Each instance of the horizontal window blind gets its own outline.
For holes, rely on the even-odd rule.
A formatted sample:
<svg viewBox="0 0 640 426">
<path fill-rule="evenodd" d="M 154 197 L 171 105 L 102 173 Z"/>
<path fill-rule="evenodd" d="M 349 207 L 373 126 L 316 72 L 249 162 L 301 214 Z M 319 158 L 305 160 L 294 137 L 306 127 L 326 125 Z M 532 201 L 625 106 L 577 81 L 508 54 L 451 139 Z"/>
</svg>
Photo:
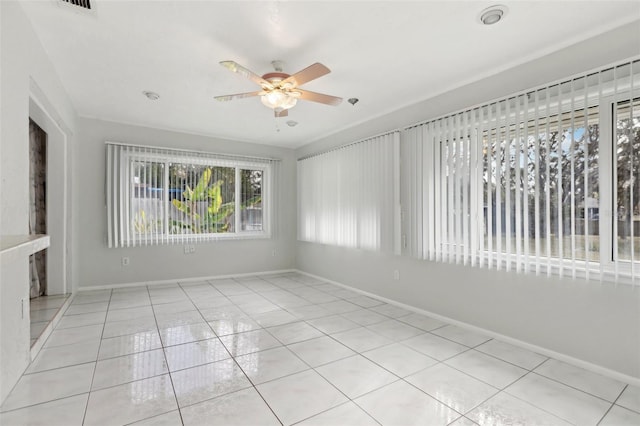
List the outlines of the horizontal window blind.
<svg viewBox="0 0 640 426">
<path fill-rule="evenodd" d="M 403 252 L 414 257 L 467 265 L 541 274 L 636 282 L 639 274 L 640 221 L 640 61 L 635 60 L 506 98 L 405 129 L 401 152 L 403 191 Z"/>
<path fill-rule="evenodd" d="M 229 238 L 268 237 L 274 230 L 272 214 L 276 198 L 275 183 L 279 162 L 275 160 L 224 155 L 107 142 L 106 147 L 106 182 L 107 242 L 109 247 L 125 247 L 174 243 L 188 243 Z"/>
<path fill-rule="evenodd" d="M 399 210 L 399 180 L 398 167 L 399 145 L 399 132 L 393 132 L 348 145 L 334 150 L 298 160 L 298 240 L 348 247 L 381 251 L 394 251 L 397 246 L 394 242 L 396 220 Z"/>
</svg>

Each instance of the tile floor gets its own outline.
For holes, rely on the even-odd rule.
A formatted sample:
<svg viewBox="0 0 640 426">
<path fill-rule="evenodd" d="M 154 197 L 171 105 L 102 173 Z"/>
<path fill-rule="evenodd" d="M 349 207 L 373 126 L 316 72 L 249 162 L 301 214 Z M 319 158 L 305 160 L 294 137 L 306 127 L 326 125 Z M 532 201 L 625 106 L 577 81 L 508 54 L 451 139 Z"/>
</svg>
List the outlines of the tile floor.
<svg viewBox="0 0 640 426">
<path fill-rule="evenodd" d="M 46 327 L 52 320 L 57 313 L 59 309 L 63 306 L 69 295 L 65 294 L 66 295 L 47 296 L 43 296 L 31 299 L 30 302 L 30 321 L 31 347 L 33 345 Z"/>
<path fill-rule="evenodd" d="M 296 273 L 203 282 L 78 293 L 39 354 L 0 408 L 0 424 L 8 426 L 32 424 L 53 425 L 290 425 L 537 425 L 640 425 L 640 389 L 377 300 L 307 276 Z"/>
</svg>

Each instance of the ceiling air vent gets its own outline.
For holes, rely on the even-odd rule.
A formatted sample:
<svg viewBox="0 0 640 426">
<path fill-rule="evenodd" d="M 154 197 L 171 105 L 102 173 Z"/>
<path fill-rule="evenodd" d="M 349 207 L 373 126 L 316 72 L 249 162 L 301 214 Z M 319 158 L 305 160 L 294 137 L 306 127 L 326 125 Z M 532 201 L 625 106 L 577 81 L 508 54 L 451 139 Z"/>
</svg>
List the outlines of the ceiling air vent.
<svg viewBox="0 0 640 426">
<path fill-rule="evenodd" d="M 90 0 L 60 0 L 61 2 L 76 6 L 77 6 L 84 9 L 91 10 L 91 5 Z"/>
</svg>

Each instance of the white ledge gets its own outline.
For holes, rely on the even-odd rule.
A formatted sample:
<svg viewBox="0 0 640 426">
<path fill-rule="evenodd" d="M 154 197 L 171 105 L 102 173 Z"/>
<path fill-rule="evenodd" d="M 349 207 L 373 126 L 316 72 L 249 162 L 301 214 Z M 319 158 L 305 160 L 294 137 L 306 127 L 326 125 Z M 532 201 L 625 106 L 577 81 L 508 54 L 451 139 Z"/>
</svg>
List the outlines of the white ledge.
<svg viewBox="0 0 640 426">
<path fill-rule="evenodd" d="M 24 251 L 27 256 L 47 248 L 50 244 L 50 235 L 36 234 L 34 235 L 6 235 L 0 236 L 0 253 L 5 254 L 10 252 L 19 250 Z"/>
</svg>

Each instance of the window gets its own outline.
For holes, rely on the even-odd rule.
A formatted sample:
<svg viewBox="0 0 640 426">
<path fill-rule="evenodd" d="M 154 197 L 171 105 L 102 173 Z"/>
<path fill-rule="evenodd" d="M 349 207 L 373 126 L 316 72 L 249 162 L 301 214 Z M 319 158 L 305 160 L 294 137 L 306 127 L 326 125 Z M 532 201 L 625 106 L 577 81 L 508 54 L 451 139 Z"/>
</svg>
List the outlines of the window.
<svg viewBox="0 0 640 426">
<path fill-rule="evenodd" d="M 231 238 L 269 237 L 269 222 L 271 185 L 269 180 L 274 168 L 274 161 L 125 145 L 108 143 L 107 148 L 107 181 L 108 237 L 110 247 L 201 241 Z"/>
<path fill-rule="evenodd" d="M 636 280 L 640 274 L 640 74 L 640 61 L 634 61 L 504 99 L 406 129 L 402 147 L 404 181 L 414 186 L 403 192 L 403 229 L 404 253 L 423 258 L 493 268 L 578 277 L 624 280 Z"/>
<path fill-rule="evenodd" d="M 369 139 L 327 152 L 298 160 L 298 240 L 378 251 L 392 251 L 398 247 L 395 241 L 399 197 L 397 188 L 399 185 L 397 171 L 399 143 L 399 131 Z"/>
</svg>

